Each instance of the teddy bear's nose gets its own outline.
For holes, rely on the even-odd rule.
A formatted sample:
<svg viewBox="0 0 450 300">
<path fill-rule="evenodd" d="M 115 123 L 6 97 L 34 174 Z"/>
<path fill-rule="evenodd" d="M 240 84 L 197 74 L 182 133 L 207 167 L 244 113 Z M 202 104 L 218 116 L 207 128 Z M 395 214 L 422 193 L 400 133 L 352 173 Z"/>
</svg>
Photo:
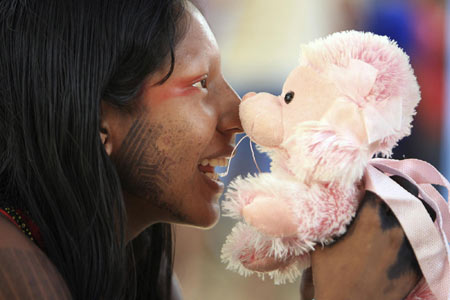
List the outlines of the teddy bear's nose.
<svg viewBox="0 0 450 300">
<path fill-rule="evenodd" d="M 281 113 L 282 109 L 281 104 L 277 96 L 267 93 L 261 93 L 250 95 L 250 93 L 244 96 L 244 101 L 240 104 L 239 111 L 242 127 L 247 135 L 255 142 L 262 146 L 269 147 L 274 147 L 279 145 L 283 141 L 284 132 Z"/>
<path fill-rule="evenodd" d="M 250 93 L 246 93 L 242 98 L 242 101 L 244 101 L 251 97 L 256 95 L 256 93 L 254 92 L 248 92 Z"/>
</svg>

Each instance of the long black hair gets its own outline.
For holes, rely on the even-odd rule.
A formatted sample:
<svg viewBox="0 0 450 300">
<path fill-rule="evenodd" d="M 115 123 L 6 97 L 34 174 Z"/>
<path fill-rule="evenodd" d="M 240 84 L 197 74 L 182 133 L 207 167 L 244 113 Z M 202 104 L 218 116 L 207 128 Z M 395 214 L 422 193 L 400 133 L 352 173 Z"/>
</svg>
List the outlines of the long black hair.
<svg viewBox="0 0 450 300">
<path fill-rule="evenodd" d="M 28 211 L 42 233 L 46 253 L 62 275 L 75 299 L 165 299 L 169 297 L 172 265 L 172 243 L 170 226 L 166 224 L 154 224 L 127 247 L 124 240 L 126 217 L 119 177 L 100 140 L 100 101 L 104 100 L 120 107 L 126 107 L 138 96 L 146 78 L 169 61 L 171 68 L 166 77 L 170 76 L 174 65 L 174 48 L 183 35 L 185 4 L 183 0 L 0 0 L 0 199 L 8 204 Z"/>
</svg>

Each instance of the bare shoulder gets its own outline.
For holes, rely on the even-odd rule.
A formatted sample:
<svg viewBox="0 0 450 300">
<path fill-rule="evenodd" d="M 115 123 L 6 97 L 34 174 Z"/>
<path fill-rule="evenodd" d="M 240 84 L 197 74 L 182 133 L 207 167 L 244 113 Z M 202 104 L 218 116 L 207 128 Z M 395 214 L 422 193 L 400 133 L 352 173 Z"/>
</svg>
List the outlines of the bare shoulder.
<svg viewBox="0 0 450 300">
<path fill-rule="evenodd" d="M 41 250 L 18 229 L 4 217 L 0 215 L 0 299 L 53 299 L 58 300 L 67 299 L 71 299 L 69 291 L 62 277 L 56 268 L 42 250 Z"/>
</svg>

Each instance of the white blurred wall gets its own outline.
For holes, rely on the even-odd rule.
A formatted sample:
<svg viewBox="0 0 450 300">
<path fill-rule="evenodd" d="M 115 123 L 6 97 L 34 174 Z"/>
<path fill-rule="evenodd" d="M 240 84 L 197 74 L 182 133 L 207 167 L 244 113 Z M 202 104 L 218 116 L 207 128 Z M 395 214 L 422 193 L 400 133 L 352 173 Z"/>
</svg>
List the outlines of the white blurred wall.
<svg viewBox="0 0 450 300">
<path fill-rule="evenodd" d="M 337 27 L 344 27 L 340 0 L 213 0 L 207 1 L 203 0 L 199 3 L 217 39 L 222 52 L 224 74 L 234 88 L 239 91 L 245 92 L 253 89 L 266 87 L 280 90 L 285 78 L 289 72 L 297 63 L 301 44 L 335 31 Z"/>
</svg>

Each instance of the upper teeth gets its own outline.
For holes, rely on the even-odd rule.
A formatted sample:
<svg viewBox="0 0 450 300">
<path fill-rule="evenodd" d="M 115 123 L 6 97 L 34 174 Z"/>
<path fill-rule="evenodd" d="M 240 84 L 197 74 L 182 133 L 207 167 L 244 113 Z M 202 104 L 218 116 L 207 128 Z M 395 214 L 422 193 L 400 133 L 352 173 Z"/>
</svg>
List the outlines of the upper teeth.
<svg viewBox="0 0 450 300">
<path fill-rule="evenodd" d="M 206 166 L 209 165 L 213 167 L 220 166 L 227 166 L 228 162 L 228 159 L 226 158 L 215 158 L 211 159 L 203 159 L 201 163 L 202 166 Z"/>
</svg>

